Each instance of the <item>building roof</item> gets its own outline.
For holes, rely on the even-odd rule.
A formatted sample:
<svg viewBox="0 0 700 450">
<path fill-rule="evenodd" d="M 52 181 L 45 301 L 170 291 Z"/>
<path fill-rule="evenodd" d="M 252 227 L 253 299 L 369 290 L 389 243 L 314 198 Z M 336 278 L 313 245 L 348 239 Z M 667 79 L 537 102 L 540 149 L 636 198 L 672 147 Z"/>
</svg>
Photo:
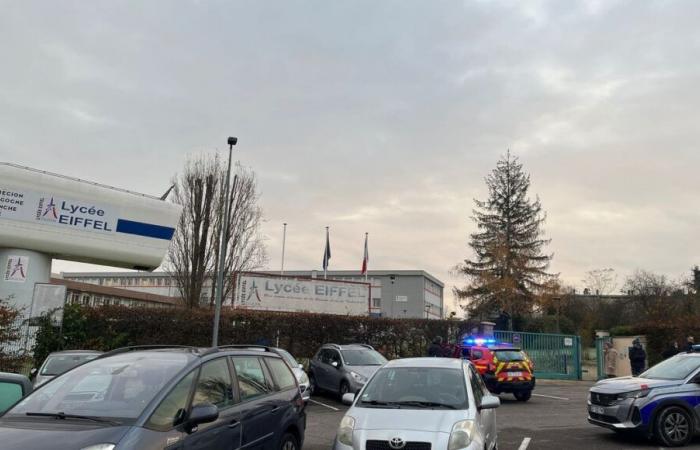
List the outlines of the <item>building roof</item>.
<svg viewBox="0 0 700 450">
<path fill-rule="evenodd" d="M 89 283 L 85 283 L 59 278 L 51 278 L 50 283 L 57 285 L 65 285 L 68 290 L 87 293 L 111 296 L 126 299 L 165 304 L 174 305 L 178 306 L 182 304 L 179 298 L 146 293 L 137 291 L 97 285 Z"/>
<path fill-rule="evenodd" d="M 392 275 L 399 276 L 415 276 L 424 277 L 444 288 L 444 283 L 434 276 L 423 270 L 368 270 L 368 277 L 387 277 Z M 332 271 L 328 271 L 327 273 L 329 277 L 337 276 L 346 277 L 363 277 L 358 270 L 336 270 Z M 314 270 L 306 270 L 302 271 L 292 270 L 291 271 L 285 270 L 283 274 L 290 276 L 309 276 Z M 323 270 L 316 270 L 315 272 L 321 275 L 323 274 Z"/>
<path fill-rule="evenodd" d="M 171 275 L 167 272 L 124 271 L 118 272 L 62 272 L 61 275 L 65 278 L 90 278 L 94 277 L 107 278 L 139 277 L 143 278 L 162 277 L 170 277 Z M 426 278 L 444 288 L 444 283 L 434 276 L 423 270 L 368 270 L 368 277 L 387 277 L 392 275 L 399 276 L 421 276 Z M 362 276 L 358 270 L 335 270 L 327 272 L 328 276 L 353 277 L 361 278 Z M 309 277 L 314 272 L 323 275 L 323 270 L 285 270 L 283 275 L 290 276 Z M 277 272 L 268 272 L 262 271 L 259 273 L 264 273 L 277 274 Z"/>
</svg>

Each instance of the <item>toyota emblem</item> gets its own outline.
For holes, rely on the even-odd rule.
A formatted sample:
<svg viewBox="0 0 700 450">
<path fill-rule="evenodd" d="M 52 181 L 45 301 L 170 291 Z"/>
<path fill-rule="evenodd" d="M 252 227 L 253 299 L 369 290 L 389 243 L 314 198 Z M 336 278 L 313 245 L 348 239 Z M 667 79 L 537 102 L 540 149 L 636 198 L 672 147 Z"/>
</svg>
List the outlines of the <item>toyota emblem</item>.
<svg viewBox="0 0 700 450">
<path fill-rule="evenodd" d="M 406 444 L 404 440 L 403 439 L 399 437 L 394 437 L 396 438 L 392 438 L 389 442 L 389 446 L 393 449 L 397 450 L 402 449 L 404 448 Z"/>
</svg>

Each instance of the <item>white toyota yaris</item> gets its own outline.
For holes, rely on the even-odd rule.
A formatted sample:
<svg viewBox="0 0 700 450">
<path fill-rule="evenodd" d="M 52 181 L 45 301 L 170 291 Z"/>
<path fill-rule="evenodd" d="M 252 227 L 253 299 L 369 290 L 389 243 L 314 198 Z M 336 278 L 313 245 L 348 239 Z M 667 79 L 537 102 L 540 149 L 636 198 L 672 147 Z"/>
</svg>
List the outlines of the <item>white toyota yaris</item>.
<svg viewBox="0 0 700 450">
<path fill-rule="evenodd" d="M 468 361 L 450 358 L 415 358 L 390 361 L 377 371 L 358 395 L 346 394 L 343 398 L 344 402 L 352 405 L 343 418 L 337 432 L 334 450 L 376 450 L 380 449 L 443 450 L 493 450 L 497 448 L 496 422 L 495 410 L 500 404 L 499 398 L 490 394 L 478 373 Z"/>
</svg>

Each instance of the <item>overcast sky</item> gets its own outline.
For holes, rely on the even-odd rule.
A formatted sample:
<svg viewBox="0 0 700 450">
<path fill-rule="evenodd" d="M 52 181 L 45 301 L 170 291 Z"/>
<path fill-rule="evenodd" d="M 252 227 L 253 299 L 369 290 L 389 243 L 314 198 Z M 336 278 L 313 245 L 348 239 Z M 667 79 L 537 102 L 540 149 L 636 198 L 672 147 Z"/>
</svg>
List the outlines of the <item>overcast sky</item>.
<svg viewBox="0 0 700 450">
<path fill-rule="evenodd" d="M 587 270 L 612 266 L 621 277 L 640 267 L 678 278 L 700 261 L 698 192 L 700 79 L 700 2 L 632 1 L 326 1 L 47 1 L 0 2 L 0 159 L 160 196 L 191 153 L 225 151 L 228 135 L 238 135 L 237 157 L 259 175 L 271 269 L 279 270 L 282 222 L 288 222 L 287 269 L 321 269 L 325 225 L 331 225 L 332 269 L 360 269 L 364 232 L 370 232 L 370 269 L 424 269 L 453 286 L 448 270 L 470 254 L 467 245 L 473 199 L 487 196 L 483 179 L 509 147 L 532 175 L 532 195 L 539 195 L 548 215 L 546 230 L 554 257 L 552 267 L 567 283 L 578 284 Z M 57 261 L 53 271 L 85 270 L 98 267 Z"/>
</svg>

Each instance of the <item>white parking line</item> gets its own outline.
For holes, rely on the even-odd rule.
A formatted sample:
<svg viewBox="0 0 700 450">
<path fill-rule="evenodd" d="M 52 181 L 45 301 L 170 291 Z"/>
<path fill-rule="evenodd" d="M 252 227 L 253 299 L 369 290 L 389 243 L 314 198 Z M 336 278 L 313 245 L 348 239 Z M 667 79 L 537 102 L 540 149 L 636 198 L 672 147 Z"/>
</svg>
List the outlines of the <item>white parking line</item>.
<svg viewBox="0 0 700 450">
<path fill-rule="evenodd" d="M 340 411 L 340 409 L 334 407 L 321 402 L 316 401 L 312 399 L 309 399 L 309 401 L 313 403 L 318 405 L 323 406 L 330 409 L 334 411 Z"/>
<path fill-rule="evenodd" d="M 531 440 L 531 438 L 529 437 L 525 437 L 522 442 L 518 450 L 526 450 L 528 447 Z"/>
<path fill-rule="evenodd" d="M 568 401 L 571 399 L 567 398 L 554 396 L 539 394 L 537 394 L 533 393 L 532 396 L 536 396 L 541 397 L 554 399 Z"/>
</svg>

